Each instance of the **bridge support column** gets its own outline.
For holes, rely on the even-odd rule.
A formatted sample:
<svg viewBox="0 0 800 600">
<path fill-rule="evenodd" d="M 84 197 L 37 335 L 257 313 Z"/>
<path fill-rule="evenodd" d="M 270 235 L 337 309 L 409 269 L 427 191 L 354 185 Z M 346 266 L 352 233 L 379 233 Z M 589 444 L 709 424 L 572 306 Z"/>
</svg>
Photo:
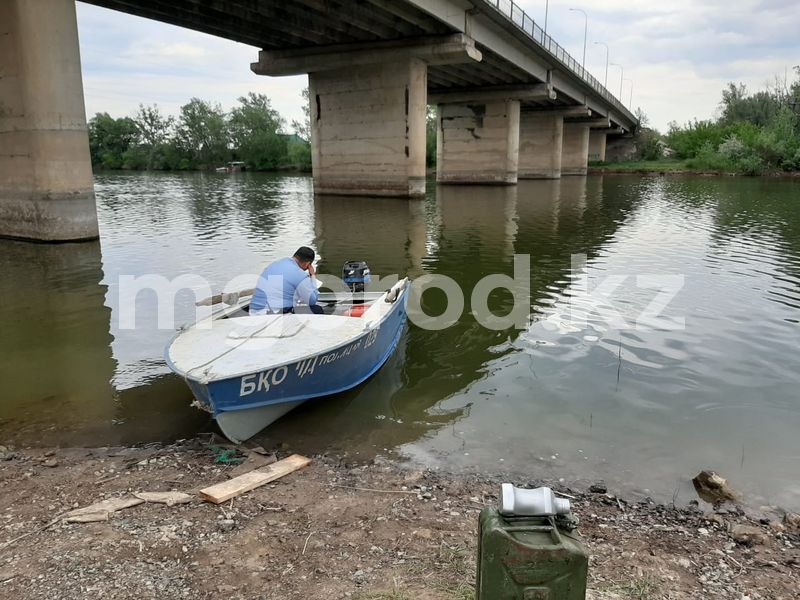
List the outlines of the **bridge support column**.
<svg viewBox="0 0 800 600">
<path fill-rule="evenodd" d="M 518 175 L 520 179 L 556 179 L 561 177 L 562 161 L 562 148 L 564 124 L 563 116 L 559 114 L 552 114 L 545 112 L 532 112 L 522 111 L 520 118 L 520 134 Z"/>
<path fill-rule="evenodd" d="M 371 42 L 342 44 L 285 50 L 261 50 L 258 62 L 251 63 L 251 70 L 260 75 L 278 76 L 308 73 L 312 146 L 312 163 L 315 193 L 328 194 L 414 197 L 425 195 L 425 177 L 427 85 L 428 65 L 454 64 L 481 60 L 481 53 L 476 49 L 474 40 L 463 34 Z"/>
<path fill-rule="evenodd" d="M 572 122 L 566 121 L 563 127 L 563 139 L 561 173 L 563 175 L 586 175 L 588 168 L 588 159 L 590 128 L 590 124 L 582 122 Z"/>
<path fill-rule="evenodd" d="M 607 140 L 607 157 L 609 161 L 613 161 L 632 160 L 637 154 L 638 150 L 635 137 L 631 135 L 616 135 Z"/>
<path fill-rule="evenodd" d="M 443 104 L 439 105 L 437 119 L 437 183 L 474 184 L 513 184 L 517 182 L 520 123 L 520 102 L 516 100 L 499 100 L 483 102 Z"/>
<path fill-rule="evenodd" d="M 427 95 L 427 66 L 423 61 L 412 58 L 397 61 L 310 73 L 309 90 L 312 136 L 312 164 L 315 194 L 364 195 L 410 197 L 425 195 L 425 126 Z"/>
<path fill-rule="evenodd" d="M 605 161 L 606 155 L 606 146 L 607 134 L 605 131 L 591 130 L 589 138 L 588 159 L 590 161 Z"/>
<path fill-rule="evenodd" d="M 0 236 L 45 241 L 70 241 L 98 238 L 98 232 L 82 85 L 77 26 L 74 0 L 2 0 L 0 8 Z"/>
</svg>

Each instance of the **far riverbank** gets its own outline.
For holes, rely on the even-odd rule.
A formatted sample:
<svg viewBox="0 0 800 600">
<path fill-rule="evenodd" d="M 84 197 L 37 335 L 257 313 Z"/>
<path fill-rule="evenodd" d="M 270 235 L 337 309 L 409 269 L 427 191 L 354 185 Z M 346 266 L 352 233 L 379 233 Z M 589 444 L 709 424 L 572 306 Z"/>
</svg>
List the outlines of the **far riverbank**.
<svg viewBox="0 0 800 600">
<path fill-rule="evenodd" d="M 774 171 L 762 173 L 761 175 L 751 176 L 733 172 L 725 171 L 694 168 L 689 160 L 668 159 L 650 161 L 639 160 L 635 161 L 602 162 L 589 163 L 588 174 L 627 174 L 650 175 L 687 175 L 739 177 L 766 177 L 789 178 L 800 178 L 800 171 L 787 172 L 783 171 Z"/>
</svg>

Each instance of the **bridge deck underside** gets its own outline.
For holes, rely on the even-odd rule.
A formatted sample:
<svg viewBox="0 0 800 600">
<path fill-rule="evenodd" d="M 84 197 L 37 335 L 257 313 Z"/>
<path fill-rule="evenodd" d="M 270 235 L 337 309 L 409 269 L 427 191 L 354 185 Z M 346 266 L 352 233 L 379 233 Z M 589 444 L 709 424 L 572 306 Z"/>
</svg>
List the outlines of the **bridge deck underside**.
<svg viewBox="0 0 800 600">
<path fill-rule="evenodd" d="M 83 0 L 91 4 L 191 29 L 264 49 L 287 49 L 346 43 L 372 42 L 455 33 L 453 28 L 410 4 L 393 0 L 232 0 Z M 480 62 L 451 65 L 431 66 L 428 71 L 428 87 L 430 92 L 451 91 L 486 86 L 521 85 L 542 82 L 486 47 L 478 44 L 484 59 Z M 556 100 L 527 100 L 522 103 L 523 108 L 563 107 L 577 104 L 575 100 L 560 94 Z"/>
<path fill-rule="evenodd" d="M 345 43 L 365 42 L 453 33 L 451 28 L 416 8 L 394 0 L 303 0 L 297 1 L 275 0 L 84 0 L 89 3 L 139 16 L 173 24 L 265 49 L 283 49 Z"/>
</svg>

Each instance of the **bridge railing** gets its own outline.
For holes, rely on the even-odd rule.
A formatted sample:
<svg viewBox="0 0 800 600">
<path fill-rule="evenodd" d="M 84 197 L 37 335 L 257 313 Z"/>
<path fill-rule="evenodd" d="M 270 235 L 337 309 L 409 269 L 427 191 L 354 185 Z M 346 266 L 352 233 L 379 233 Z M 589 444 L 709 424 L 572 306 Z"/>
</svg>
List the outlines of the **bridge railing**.
<svg viewBox="0 0 800 600">
<path fill-rule="evenodd" d="M 568 69 L 578 76 L 605 100 L 624 113 L 633 115 L 630 110 L 626 107 L 560 45 L 542 30 L 529 15 L 512 0 L 483 0 L 497 10 L 531 38 L 537 44 L 549 53 Z"/>
</svg>

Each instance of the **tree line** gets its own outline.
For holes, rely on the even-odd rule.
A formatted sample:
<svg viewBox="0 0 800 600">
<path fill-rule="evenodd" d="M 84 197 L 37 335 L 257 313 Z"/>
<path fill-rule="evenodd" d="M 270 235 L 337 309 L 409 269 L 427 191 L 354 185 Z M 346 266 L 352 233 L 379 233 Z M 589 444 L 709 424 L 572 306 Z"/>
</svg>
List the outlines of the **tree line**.
<svg viewBox="0 0 800 600">
<path fill-rule="evenodd" d="M 246 96 L 240 97 L 236 106 L 226 113 L 219 104 L 193 98 L 182 106 L 177 116 L 163 115 L 157 106 L 140 105 L 134 117 L 113 118 L 107 113 L 97 113 L 88 123 L 90 150 L 93 165 L 106 169 L 154 170 L 203 170 L 223 166 L 230 161 L 243 161 L 249 169 L 260 170 L 297 169 L 306 171 L 311 169 L 310 128 L 308 121 L 308 89 L 303 92 L 305 121 L 292 121 L 293 134 L 286 133 L 286 121 L 272 106 L 267 96 L 251 92 Z"/>
<path fill-rule="evenodd" d="M 800 171 L 800 67 L 795 67 L 794 80 L 776 78 L 773 84 L 762 90 L 750 93 L 744 84 L 731 83 L 723 90 L 717 118 L 707 120 L 697 120 L 681 125 L 675 122 L 670 123 L 668 131 L 664 136 L 649 129 L 645 135 L 645 143 L 640 145 L 641 159 L 658 159 L 666 147 L 676 158 L 684 159 L 688 168 L 755 175 L 779 171 Z"/>
</svg>

